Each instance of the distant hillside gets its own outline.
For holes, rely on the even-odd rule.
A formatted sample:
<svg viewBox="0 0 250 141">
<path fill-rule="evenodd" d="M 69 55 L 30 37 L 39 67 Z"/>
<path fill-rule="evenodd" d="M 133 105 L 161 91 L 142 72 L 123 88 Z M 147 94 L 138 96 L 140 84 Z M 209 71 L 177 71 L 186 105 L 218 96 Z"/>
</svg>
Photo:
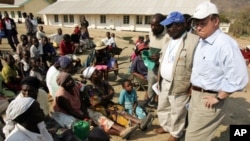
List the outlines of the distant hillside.
<svg viewBox="0 0 250 141">
<path fill-rule="evenodd" d="M 234 15 L 238 13 L 239 12 L 240 12 L 245 9 L 250 8 L 250 0 L 211 0 L 211 2 L 215 3 L 218 7 L 219 11 L 226 14 L 227 15 L 236 16 Z"/>
</svg>

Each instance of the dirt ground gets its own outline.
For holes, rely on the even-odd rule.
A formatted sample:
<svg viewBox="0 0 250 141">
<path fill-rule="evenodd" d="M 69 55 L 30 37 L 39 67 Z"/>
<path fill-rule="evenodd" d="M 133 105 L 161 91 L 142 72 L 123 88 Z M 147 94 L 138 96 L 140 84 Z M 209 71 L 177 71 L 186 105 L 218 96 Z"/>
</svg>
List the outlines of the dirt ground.
<svg viewBox="0 0 250 141">
<path fill-rule="evenodd" d="M 222 124 L 218 129 L 214 141 L 229 141 L 229 124 L 246 124 L 250 125 L 250 82 L 247 86 L 243 91 L 232 94 L 229 99 L 230 100 L 230 104 L 228 108 L 228 114 Z M 94 42 L 106 37 L 104 32 L 109 31 L 116 34 L 116 41 L 119 47 L 123 48 L 124 47 L 129 47 L 122 51 L 122 53 L 119 57 L 118 61 L 120 69 L 119 71 L 121 78 L 126 78 L 130 76 L 128 72 L 129 64 L 129 57 L 132 53 L 132 48 L 135 46 L 128 41 L 123 38 L 131 38 L 136 39 L 139 35 L 143 36 L 148 33 L 142 32 L 115 31 L 113 30 L 105 30 L 89 29 L 90 36 L 94 38 Z M 170 135 L 168 133 L 159 135 L 154 133 L 153 129 L 159 126 L 157 116 L 153 122 L 152 126 L 145 131 L 136 130 L 130 137 L 129 141 L 151 141 L 155 140 L 160 141 L 166 141 Z M 114 100 L 117 101 L 121 87 L 119 79 L 114 78 L 114 75 L 112 71 L 109 75 L 110 84 L 111 83 L 115 89 L 116 94 Z M 56 32 L 57 27 L 53 26 L 44 26 L 44 30 L 46 33 L 48 35 Z M 245 47 L 246 45 L 250 44 L 250 39 L 236 39 L 238 42 L 241 48 Z M 7 43 L 6 39 L 3 39 L 3 43 L 0 46 L 0 50 L 11 50 Z M 19 36 L 25 32 L 24 26 L 23 24 L 17 25 L 18 27 Z M 86 50 L 82 55 L 78 55 L 82 62 L 86 57 L 89 54 L 90 50 Z M 138 95 L 139 103 L 142 103 L 143 98 L 145 91 L 138 91 Z M 72 34 L 73 28 L 62 28 L 64 33 Z M 111 136 L 113 141 L 123 141 L 120 137 Z M 152 109 L 154 115 L 156 110 Z M 250 73 L 250 69 L 248 69 L 249 74 Z M 74 76 L 78 78 L 78 75 Z M 183 137 L 181 140 L 184 141 Z"/>
</svg>

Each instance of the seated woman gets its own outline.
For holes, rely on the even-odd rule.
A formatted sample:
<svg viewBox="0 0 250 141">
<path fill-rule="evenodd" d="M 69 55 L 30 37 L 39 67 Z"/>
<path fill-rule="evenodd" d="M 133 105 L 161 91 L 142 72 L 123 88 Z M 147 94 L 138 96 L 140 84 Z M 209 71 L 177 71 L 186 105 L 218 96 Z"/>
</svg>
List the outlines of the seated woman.
<svg viewBox="0 0 250 141">
<path fill-rule="evenodd" d="M 16 96 L 14 92 L 8 89 L 4 84 L 4 80 L 1 72 L 0 75 L 0 98 L 3 99 L 3 102 L 9 98 L 14 98 Z M 0 71 L 2 71 L 3 65 L 2 67 L 2 63 L 0 60 Z M 0 107 L 4 109 L 5 108 L 1 107 L 2 105 Z"/>
<path fill-rule="evenodd" d="M 36 102 L 33 98 L 27 97 L 23 97 L 25 98 L 17 98 L 10 103 L 6 111 L 6 125 L 3 129 L 4 134 L 5 133 L 6 137 L 5 141 L 19 141 L 17 140 L 26 141 L 53 141 L 52 137 L 48 132 L 45 125 L 44 121 L 45 117 L 43 112 L 40 107 L 38 102 Z"/>
<path fill-rule="evenodd" d="M 122 105 L 118 104 L 112 102 L 112 99 L 115 93 L 113 88 L 107 81 L 101 80 L 102 76 L 102 73 L 95 68 L 93 67 L 89 67 L 84 70 L 83 75 L 84 78 L 89 79 L 92 85 L 90 86 L 85 88 L 85 95 L 89 95 L 90 103 L 93 109 L 104 114 L 105 115 L 109 115 L 111 119 L 115 121 L 119 124 L 124 126 L 128 126 L 128 124 L 139 124 L 142 131 L 143 130 L 144 130 L 152 119 L 153 118 L 151 114 L 148 114 L 148 116 L 141 119 L 141 120 L 125 112 L 125 108 Z"/>
<path fill-rule="evenodd" d="M 49 110 L 48 95 L 46 91 L 40 88 L 40 81 L 35 77 L 28 76 L 28 77 L 23 78 L 21 82 L 21 88 L 22 88 L 20 93 L 18 94 L 16 98 L 30 97 L 36 100 L 39 104 L 41 109 L 42 109 L 45 116 L 46 118 L 49 114 Z"/>
<path fill-rule="evenodd" d="M 30 57 L 30 51 L 25 50 L 25 51 L 22 52 L 22 54 L 23 58 L 21 60 L 19 64 L 20 66 L 19 67 L 23 78 L 24 77 L 29 76 L 29 75 L 31 68 L 30 63 L 29 65 Z"/>
<path fill-rule="evenodd" d="M 62 56 L 69 54 L 74 54 L 76 49 L 74 45 L 75 44 L 72 44 L 71 38 L 69 34 L 65 34 L 64 36 L 63 34 L 63 40 L 61 41 L 59 47 L 61 57 Z"/>
<path fill-rule="evenodd" d="M 44 52 L 43 56 L 43 60 L 45 60 L 44 62 L 48 61 L 51 65 L 52 60 L 56 57 L 56 51 L 53 46 L 49 43 L 48 39 L 46 36 L 41 38 L 41 42 L 43 46 L 43 54 Z M 47 63 L 44 64 L 47 65 Z"/>
<path fill-rule="evenodd" d="M 87 31 L 86 27 L 81 27 L 80 38 L 79 37 L 80 41 L 80 45 L 83 46 L 84 49 L 87 49 L 92 47 L 90 43 L 91 41 L 89 36 L 89 32 Z"/>
<path fill-rule="evenodd" d="M 108 80 L 108 72 L 110 71 L 114 71 L 116 76 L 118 75 L 118 65 L 117 61 L 114 57 L 110 57 L 112 56 L 107 49 L 107 46 L 101 41 L 97 42 L 96 45 L 95 50 L 96 50 L 94 62 L 93 63 L 96 69 L 102 72 L 103 72 L 104 80 Z"/>
<path fill-rule="evenodd" d="M 15 65 L 15 61 L 12 55 L 11 54 L 7 54 L 5 58 L 4 59 L 6 62 L 6 66 L 5 64 L 2 70 L 2 73 L 3 79 L 7 87 L 16 93 L 17 92 L 21 90 L 21 84 L 20 86 L 21 78 L 18 73 L 17 67 Z"/>
<path fill-rule="evenodd" d="M 136 52 L 136 56 L 133 62 L 132 61 L 131 72 L 136 78 L 140 78 L 139 79 L 147 81 L 147 73 L 148 71 L 146 66 L 145 65 L 141 55 L 142 51 L 148 49 L 148 46 L 146 44 L 142 43 L 139 46 L 138 44 L 138 48 Z"/>
<path fill-rule="evenodd" d="M 82 102 L 83 98 L 80 94 L 80 86 L 76 85 L 73 79 L 70 74 L 65 72 L 61 72 L 58 76 L 57 78 L 57 82 L 59 86 L 59 88 L 56 94 L 54 105 L 54 109 L 53 118 L 60 124 L 65 127 L 71 128 L 75 121 L 80 120 L 85 120 L 89 121 L 93 120 L 94 123 L 104 129 L 104 131 L 110 134 L 121 136 L 123 138 L 127 138 L 135 129 L 136 131 L 137 126 L 129 127 L 125 128 L 115 123 L 100 113 L 86 107 L 86 105 Z"/>
</svg>

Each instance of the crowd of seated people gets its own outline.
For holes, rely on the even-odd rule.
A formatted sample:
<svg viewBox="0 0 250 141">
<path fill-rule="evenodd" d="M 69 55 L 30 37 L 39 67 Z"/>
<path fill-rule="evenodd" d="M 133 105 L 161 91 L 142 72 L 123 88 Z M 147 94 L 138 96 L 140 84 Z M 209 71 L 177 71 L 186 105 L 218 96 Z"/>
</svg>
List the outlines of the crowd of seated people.
<svg viewBox="0 0 250 141">
<path fill-rule="evenodd" d="M 73 55 L 76 48 L 69 34 L 62 34 L 62 30 L 58 28 L 58 33 L 52 36 L 47 36 L 40 25 L 36 35 L 29 38 L 25 35 L 20 36 L 21 41 L 15 53 L 6 53 L 2 59 L 7 63 L 3 67 L 1 73 L 0 85 L 6 88 L 0 88 L 1 93 L 3 96 L 0 103 L 2 108 L 0 112 L 4 112 L 13 99 L 18 100 L 23 98 L 30 97 L 36 101 L 28 100 L 31 105 L 25 107 L 29 108 L 33 103 L 38 102 L 46 118 L 39 119 L 34 125 L 44 125 L 44 122 L 48 127 L 42 130 L 48 131 L 52 138 L 56 137 L 55 129 L 51 129 L 47 117 L 57 124 L 57 127 L 64 128 L 71 130 L 76 121 L 82 120 L 93 126 L 100 126 L 103 131 L 107 134 L 121 136 L 122 138 L 126 138 L 138 128 L 144 130 L 152 119 L 151 114 L 141 119 L 134 117 L 131 113 L 127 113 L 123 106 L 113 102 L 114 90 L 108 82 L 108 71 L 114 71 L 116 76 L 118 75 L 118 65 L 117 61 L 109 51 L 109 47 L 118 47 L 113 44 L 110 46 L 101 41 L 96 43 L 94 61 L 91 67 L 95 70 L 88 79 L 91 83 L 92 89 L 84 84 L 78 82 L 73 79 L 72 76 L 75 72 L 74 70 L 75 66 L 81 66 L 81 60 Z M 80 32 L 79 41 L 85 41 L 90 38 L 85 29 L 83 27 L 73 33 L 79 34 Z M 97 106 L 91 94 L 97 96 L 101 96 L 97 99 L 102 99 L 102 104 L 100 109 L 96 108 Z M 16 133 L 16 130 L 11 130 L 5 137 L 6 139 L 11 140 Z M 115 44 L 115 34 L 107 35 L 107 39 L 110 36 Z M 28 122 L 26 121 L 20 121 L 15 117 L 10 120 L 21 122 Z M 35 132 L 26 127 L 21 127 L 30 132 Z M 51 140 L 50 135 L 46 134 L 46 139 Z M 104 92 L 99 91 L 107 88 L 111 88 Z M 84 102 L 83 95 L 88 95 Z M 66 118 L 71 119 L 71 122 L 67 122 Z M 102 108 L 106 108 L 105 112 L 101 111 Z M 18 56 L 18 59 L 14 59 L 14 56 Z M 26 110 L 31 111 L 28 109 L 23 111 L 26 115 Z M 85 103 L 89 100 L 89 105 Z M 116 118 L 119 114 L 119 120 Z M 97 72 L 98 76 L 94 76 Z M 93 93 L 89 92 L 93 89 Z M 119 106 L 119 110 L 115 109 Z M 18 116 L 22 116 L 21 112 Z M 35 133 L 39 135 L 39 131 Z M 57 51 L 55 47 L 59 48 Z M 82 90 L 86 87 L 85 91 Z M 101 83 L 95 83 L 99 81 Z"/>
</svg>

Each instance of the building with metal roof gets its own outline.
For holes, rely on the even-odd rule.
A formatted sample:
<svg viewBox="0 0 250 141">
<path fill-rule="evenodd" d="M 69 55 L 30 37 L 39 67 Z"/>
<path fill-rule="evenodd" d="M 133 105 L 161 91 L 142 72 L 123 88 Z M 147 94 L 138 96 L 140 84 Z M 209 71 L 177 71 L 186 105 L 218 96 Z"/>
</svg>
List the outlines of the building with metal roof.
<svg viewBox="0 0 250 141">
<path fill-rule="evenodd" d="M 179 11 L 183 13 L 192 14 L 196 6 L 200 3 L 204 1 L 211 1 L 209 0 L 59 0 L 52 4 L 38 12 L 38 13 L 43 15 L 44 20 L 45 24 L 50 25 L 54 25 L 70 27 L 80 23 L 82 15 L 85 15 L 90 24 L 89 28 L 112 29 L 119 30 L 142 31 L 150 31 L 150 17 L 156 13 L 161 13 L 166 15 L 173 11 Z"/>
<path fill-rule="evenodd" d="M 7 4 L 0 4 L 0 14 L 4 14 L 2 13 L 7 12 L 11 18 L 12 18 L 17 22 L 19 20 L 23 20 L 22 17 L 22 12 L 33 13 L 34 16 L 37 16 L 37 13 L 41 10 L 51 4 L 46 0 L 15 0 L 14 4 L 13 5 Z"/>
</svg>

